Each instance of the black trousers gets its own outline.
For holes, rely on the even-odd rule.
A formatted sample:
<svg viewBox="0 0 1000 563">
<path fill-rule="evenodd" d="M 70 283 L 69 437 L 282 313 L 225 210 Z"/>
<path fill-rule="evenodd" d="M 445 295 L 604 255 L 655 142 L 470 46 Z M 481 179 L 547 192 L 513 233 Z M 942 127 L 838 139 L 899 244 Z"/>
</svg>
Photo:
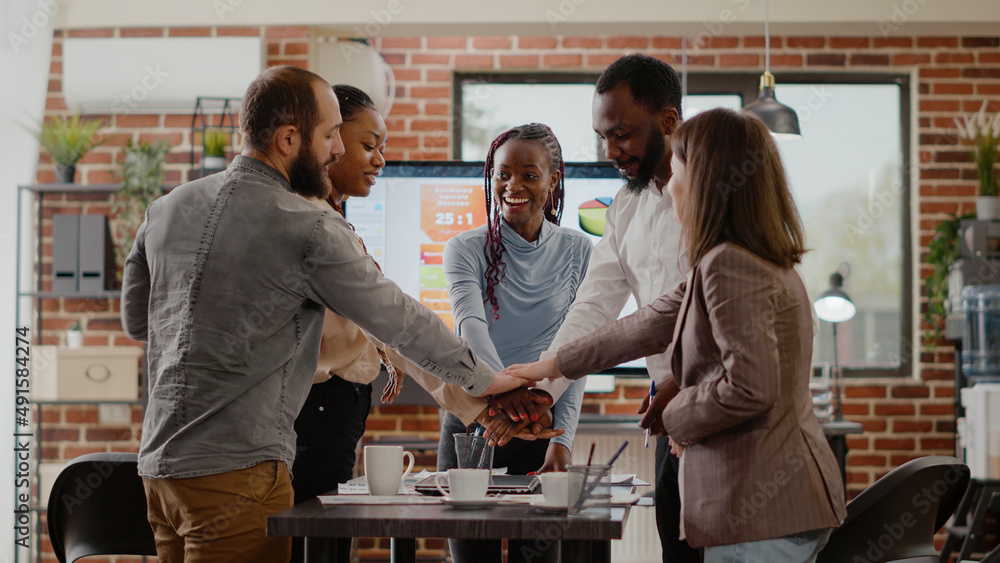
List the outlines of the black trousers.
<svg viewBox="0 0 1000 563">
<path fill-rule="evenodd" d="M 296 504 L 336 490 L 338 485 L 352 479 L 356 459 L 356 445 L 364 433 L 366 420 L 370 411 L 372 386 L 352 383 L 335 376 L 329 380 L 312 386 L 307 399 L 294 425 L 297 434 L 296 457 L 293 467 L 293 486 Z M 351 542 L 350 538 L 337 538 L 323 544 L 331 552 L 324 559 L 333 559 L 333 553 L 337 553 L 340 561 L 349 561 Z M 297 537 L 293 542 L 291 562 L 303 561 L 303 541 Z"/>
<path fill-rule="evenodd" d="M 655 496 L 656 523 L 661 545 L 663 563 L 700 563 L 702 559 L 701 550 L 694 549 L 685 541 L 679 539 L 680 531 L 680 516 L 681 502 L 678 484 L 679 459 L 670 452 L 668 437 L 657 438 L 655 456 L 656 473 Z"/>
<path fill-rule="evenodd" d="M 509 474 L 525 475 L 542 467 L 549 440 L 528 441 L 515 439 L 505 446 L 495 448 L 493 467 L 507 467 Z M 558 544 L 547 535 L 545 530 L 539 530 L 539 538 L 524 540 L 508 540 L 508 563 L 545 563 L 558 561 Z M 461 540 L 449 539 L 449 547 L 454 563 L 500 563 L 502 559 L 502 543 L 498 540 Z M 437 468 L 440 472 L 458 466 L 458 462 L 453 433 L 465 433 L 467 429 L 458 418 L 447 412 L 441 431 L 439 446 Z"/>
</svg>

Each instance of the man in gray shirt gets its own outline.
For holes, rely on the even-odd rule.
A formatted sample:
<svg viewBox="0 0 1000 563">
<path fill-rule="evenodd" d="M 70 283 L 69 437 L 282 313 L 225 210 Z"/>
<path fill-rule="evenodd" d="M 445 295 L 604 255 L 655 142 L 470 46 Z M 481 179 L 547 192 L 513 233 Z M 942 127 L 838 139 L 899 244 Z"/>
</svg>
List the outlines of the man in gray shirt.
<svg viewBox="0 0 1000 563">
<path fill-rule="evenodd" d="M 337 213 L 321 209 L 295 194 L 324 198 L 330 190 L 325 167 L 342 154 L 339 105 L 330 85 L 318 75 L 287 65 L 266 70 L 248 87 L 239 116 L 245 149 L 224 172 L 182 185 L 150 206 L 125 266 L 122 300 L 123 327 L 132 339 L 148 342 L 149 400 L 144 420 L 139 460 L 160 562 L 288 561 L 291 540 L 265 537 L 265 518 L 292 505 L 289 469 L 293 464 L 296 438 L 292 425 L 307 395 L 317 363 L 324 310 L 328 308 L 349 319 L 433 375 L 479 396 L 510 390 L 524 383 L 508 376 L 497 376 L 431 312 L 384 278 L 355 242 L 347 222 Z"/>
</svg>

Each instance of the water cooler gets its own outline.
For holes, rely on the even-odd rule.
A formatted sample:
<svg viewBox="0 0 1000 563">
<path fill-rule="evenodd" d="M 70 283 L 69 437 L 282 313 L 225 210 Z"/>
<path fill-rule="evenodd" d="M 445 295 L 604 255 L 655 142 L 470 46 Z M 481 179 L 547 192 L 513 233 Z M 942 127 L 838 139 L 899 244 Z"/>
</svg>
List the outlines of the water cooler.
<svg viewBox="0 0 1000 563">
<path fill-rule="evenodd" d="M 1000 467 L 991 468 L 991 456 L 1000 466 L 1000 221 L 962 221 L 960 233 L 960 245 L 962 257 L 953 267 L 949 290 L 951 315 L 946 326 L 947 336 L 961 342 L 956 347 L 956 383 L 957 452 L 970 467 L 974 478 L 1000 478 Z"/>
</svg>

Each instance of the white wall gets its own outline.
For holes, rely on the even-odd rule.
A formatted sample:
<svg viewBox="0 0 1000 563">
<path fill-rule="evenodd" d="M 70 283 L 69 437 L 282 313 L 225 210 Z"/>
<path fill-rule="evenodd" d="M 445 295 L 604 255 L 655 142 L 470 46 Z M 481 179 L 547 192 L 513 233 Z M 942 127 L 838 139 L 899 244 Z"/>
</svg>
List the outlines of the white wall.
<svg viewBox="0 0 1000 563">
<path fill-rule="evenodd" d="M 22 125 L 31 125 L 43 115 L 47 89 L 52 43 L 51 16 L 34 0 L 0 0 L 0 112 L 0 204 L 0 319 L 0 381 L 0 453 L 0 505 L 0 561 L 11 561 L 13 557 L 14 456 L 7 454 L 13 451 L 14 413 L 14 363 L 16 290 L 15 282 L 17 207 L 17 185 L 34 183 L 38 153 L 38 143 Z"/>
<path fill-rule="evenodd" d="M 57 22 L 57 28 L 136 26 L 296 25 L 322 26 L 347 36 L 562 34 L 633 34 L 692 35 L 724 23 L 726 35 L 760 32 L 764 14 L 763 0 L 523 0 L 488 1 L 480 0 L 261 0 L 41 0 L 65 3 L 64 13 Z M 835 3 L 816 0 L 770 0 L 770 13 L 775 33 L 817 34 L 830 33 L 869 35 L 880 34 L 879 21 L 905 25 L 907 35 L 931 32 L 995 35 L 1000 16 L 996 0 L 843 0 Z"/>
</svg>

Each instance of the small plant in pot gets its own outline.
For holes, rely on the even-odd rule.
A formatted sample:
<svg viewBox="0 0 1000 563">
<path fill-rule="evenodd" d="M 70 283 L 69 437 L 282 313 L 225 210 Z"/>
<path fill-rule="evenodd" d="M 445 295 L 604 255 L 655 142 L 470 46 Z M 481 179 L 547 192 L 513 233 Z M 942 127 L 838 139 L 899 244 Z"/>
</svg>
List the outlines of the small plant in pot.
<svg viewBox="0 0 1000 563">
<path fill-rule="evenodd" d="M 42 149 L 49 154 L 56 166 L 57 183 L 73 183 L 76 165 L 84 156 L 87 152 L 103 143 L 105 139 L 99 139 L 98 135 L 103 126 L 102 120 L 81 120 L 79 109 L 70 117 L 54 116 L 39 124 L 41 128 L 35 133 Z"/>
<path fill-rule="evenodd" d="M 221 130 L 206 130 L 203 138 L 204 149 L 202 163 L 203 170 L 220 170 L 224 169 L 228 166 L 228 162 L 226 158 L 226 148 L 229 143 L 229 134 Z"/>
<path fill-rule="evenodd" d="M 83 343 L 83 335 L 81 323 L 74 321 L 68 328 L 66 334 L 66 346 L 70 349 L 76 349 L 82 347 Z"/>
<path fill-rule="evenodd" d="M 979 186 L 976 202 L 977 220 L 1000 220 L 1000 198 L 998 198 L 998 176 L 996 172 L 996 165 L 998 153 L 998 141 L 1000 141 L 1000 111 L 991 119 L 986 115 L 987 103 L 985 100 L 979 111 L 960 120 L 955 120 L 961 138 L 974 145 L 971 154 L 976 167 Z"/>
<path fill-rule="evenodd" d="M 163 184 L 165 177 L 164 166 L 170 147 L 165 141 L 133 143 L 130 139 L 123 149 L 122 174 L 122 188 L 112 196 L 112 210 L 114 217 L 112 224 L 112 232 L 116 241 L 116 259 L 119 274 L 126 258 L 133 245 L 135 234 L 144 218 L 145 211 L 153 201 L 163 195 Z"/>
</svg>

